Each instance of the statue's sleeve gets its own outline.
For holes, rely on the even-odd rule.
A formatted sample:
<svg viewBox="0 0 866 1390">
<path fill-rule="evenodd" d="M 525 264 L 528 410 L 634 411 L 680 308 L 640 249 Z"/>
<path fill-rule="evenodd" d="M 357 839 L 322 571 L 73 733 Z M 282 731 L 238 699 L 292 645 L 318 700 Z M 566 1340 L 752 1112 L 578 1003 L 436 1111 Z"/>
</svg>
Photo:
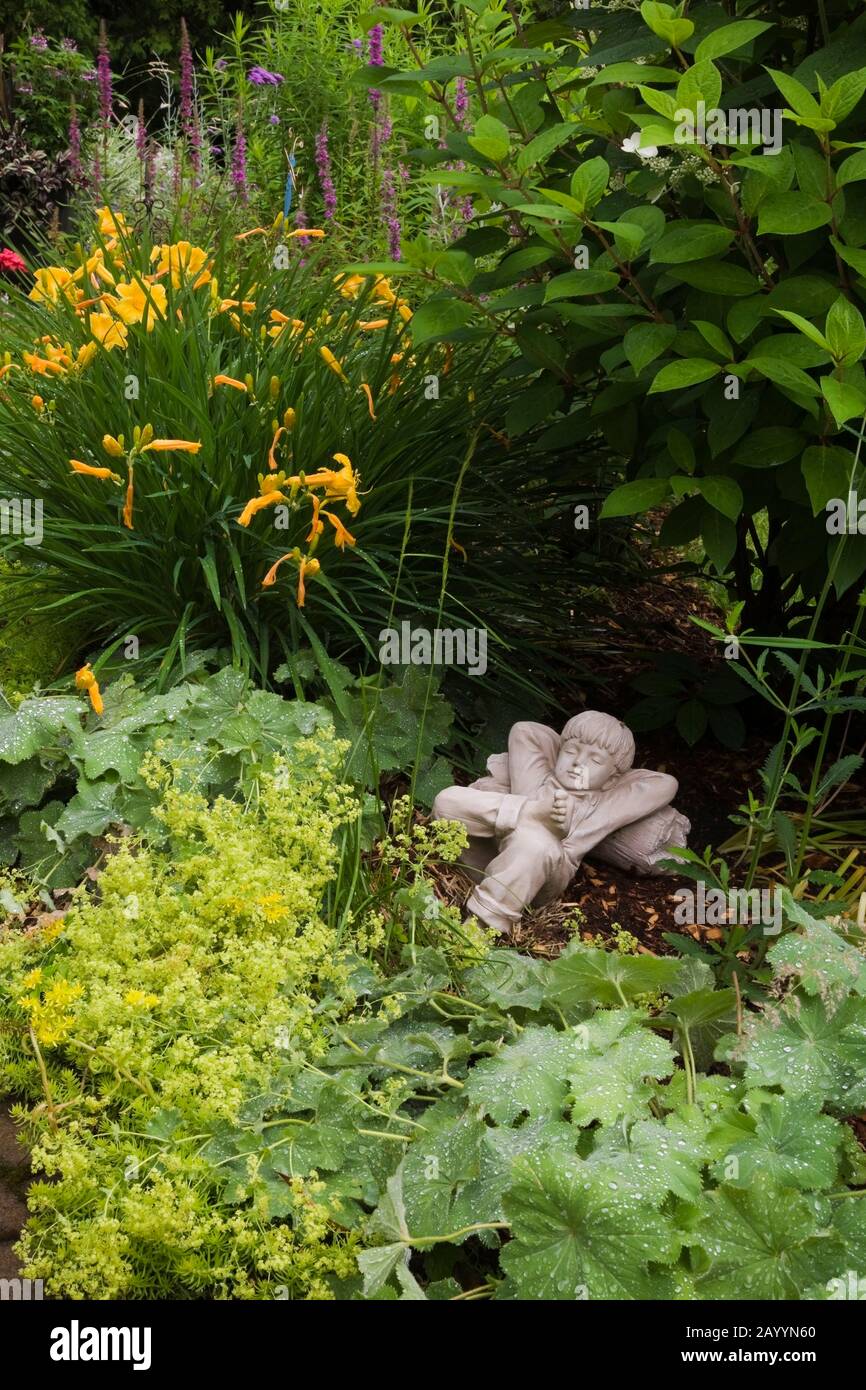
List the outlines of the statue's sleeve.
<svg viewBox="0 0 866 1390">
<path fill-rule="evenodd" d="M 649 815 L 670 803 L 678 792 L 677 780 L 667 774 L 641 769 L 630 769 L 612 790 L 601 795 L 597 807 L 590 817 L 578 824 L 565 840 L 564 847 L 568 854 L 581 858 L 603 839 L 617 830 Z"/>
<path fill-rule="evenodd" d="M 513 725 L 509 735 L 508 758 L 511 793 L 523 796 L 534 796 L 552 771 L 558 755 L 561 741 L 559 733 L 548 726 L 530 721 L 522 721 Z"/>
</svg>

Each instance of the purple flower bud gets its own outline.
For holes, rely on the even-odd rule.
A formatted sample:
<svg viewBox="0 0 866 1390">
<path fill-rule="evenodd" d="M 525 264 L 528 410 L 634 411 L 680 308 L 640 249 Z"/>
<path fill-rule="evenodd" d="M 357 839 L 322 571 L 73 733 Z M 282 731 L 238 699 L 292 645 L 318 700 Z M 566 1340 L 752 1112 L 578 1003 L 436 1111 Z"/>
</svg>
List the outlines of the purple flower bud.
<svg viewBox="0 0 866 1390">
<path fill-rule="evenodd" d="M 38 50 L 44 50 L 48 48 L 49 44 L 48 40 L 44 35 L 42 31 L 38 30 L 30 36 L 29 42 L 31 47 Z"/>
</svg>

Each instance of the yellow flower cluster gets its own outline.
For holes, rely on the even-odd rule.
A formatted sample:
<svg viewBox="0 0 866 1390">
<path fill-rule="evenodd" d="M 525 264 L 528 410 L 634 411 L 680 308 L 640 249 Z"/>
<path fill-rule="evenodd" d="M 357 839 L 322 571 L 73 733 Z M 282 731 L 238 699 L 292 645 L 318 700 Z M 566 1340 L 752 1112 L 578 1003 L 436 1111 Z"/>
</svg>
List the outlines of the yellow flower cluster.
<svg viewBox="0 0 866 1390">
<path fill-rule="evenodd" d="M 64 1041 L 75 1023 L 75 1015 L 67 1011 L 70 1005 L 83 994 L 83 987 L 63 979 L 58 979 L 42 990 L 37 989 L 42 979 L 42 969 L 36 969 L 24 977 L 23 986 L 35 992 L 20 997 L 17 1002 L 29 1017 L 29 1024 L 38 1042 L 46 1046 L 54 1046 Z"/>
<path fill-rule="evenodd" d="M 65 298 L 85 323 L 91 340 L 82 346 L 73 360 L 70 346 L 55 343 L 49 336 L 42 339 L 34 353 L 23 353 L 25 364 L 38 375 L 59 375 L 83 367 L 93 360 L 100 346 L 107 351 L 128 348 L 128 328 L 139 323 L 150 333 L 158 320 L 166 318 L 168 308 L 166 287 L 159 282 L 167 276 L 175 290 L 189 284 L 195 289 L 212 282 L 211 265 L 206 251 L 185 241 L 153 247 L 150 257 L 155 266 L 153 274 L 141 276 L 130 268 L 126 252 L 131 235 L 122 214 L 103 208 L 98 215 L 98 230 L 104 242 L 73 271 L 63 266 L 47 266 L 36 271 L 29 297 L 37 303 L 55 305 Z"/>
</svg>

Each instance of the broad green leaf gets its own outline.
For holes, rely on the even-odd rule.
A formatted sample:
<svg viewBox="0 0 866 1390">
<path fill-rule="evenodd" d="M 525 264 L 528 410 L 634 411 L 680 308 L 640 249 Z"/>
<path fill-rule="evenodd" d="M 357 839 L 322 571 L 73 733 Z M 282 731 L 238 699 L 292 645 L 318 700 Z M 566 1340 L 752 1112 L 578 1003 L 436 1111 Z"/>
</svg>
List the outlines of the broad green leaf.
<svg viewBox="0 0 866 1390">
<path fill-rule="evenodd" d="M 734 237 L 733 231 L 717 223 L 697 221 L 674 222 L 651 250 L 650 263 L 675 264 L 698 261 L 721 254 L 729 247 Z"/>
<path fill-rule="evenodd" d="M 705 1146 L 698 1128 L 687 1125 L 679 1116 L 672 1115 L 662 1123 L 655 1119 L 640 1120 L 629 1128 L 617 1125 L 599 1132 L 587 1162 L 590 1168 L 601 1167 L 605 1173 L 614 1172 L 621 1186 L 627 1186 L 653 1204 L 660 1203 L 670 1191 L 684 1200 L 694 1202 L 699 1198 L 702 1190 L 701 1170 L 705 1155 Z"/>
<path fill-rule="evenodd" d="M 837 171 L 836 176 L 837 187 L 842 187 L 853 182 L 866 179 L 866 150 L 861 150 L 845 159 Z"/>
<path fill-rule="evenodd" d="M 637 375 L 648 365 L 668 349 L 676 337 L 676 328 L 671 324 L 650 323 L 636 325 L 628 330 L 622 342 L 626 357 Z"/>
<path fill-rule="evenodd" d="M 692 326 L 697 328 L 708 345 L 721 356 L 724 362 L 729 362 L 733 359 L 734 353 L 731 343 L 721 329 L 711 322 L 695 319 Z"/>
<path fill-rule="evenodd" d="M 759 210 L 758 231 L 760 235 L 773 234 L 785 236 L 803 234 L 825 225 L 832 220 L 832 211 L 829 205 L 799 191 L 789 191 L 771 195 L 763 201 Z"/>
<path fill-rule="evenodd" d="M 532 1010 L 540 1009 L 543 998 L 543 983 L 541 962 L 531 957 L 520 954 L 510 949 L 494 950 L 482 964 L 467 971 L 466 982 L 472 992 L 472 997 L 484 1003 L 490 1002 L 507 1011 L 520 1007 Z"/>
<path fill-rule="evenodd" d="M 855 387 L 843 382 L 832 376 L 825 376 L 820 383 L 822 392 L 838 428 L 841 428 L 850 419 L 866 416 L 866 395 Z"/>
<path fill-rule="evenodd" d="M 807 319 L 801 315 L 789 310 L 775 309 L 774 312 L 783 317 L 795 326 L 803 334 L 820 347 L 830 352 L 830 346 L 823 334 Z"/>
<path fill-rule="evenodd" d="M 741 298 L 755 295 L 760 288 L 756 277 L 742 267 L 726 261 L 709 259 L 699 261 L 668 266 L 666 272 L 670 276 L 707 293 L 730 298 Z"/>
<path fill-rule="evenodd" d="M 669 488 L 667 480 L 656 478 L 641 478 L 621 485 L 614 489 L 605 500 L 600 515 L 601 519 L 637 514 L 657 505 L 668 496 Z"/>
<path fill-rule="evenodd" d="M 850 366 L 860 360 L 866 350 L 866 325 L 860 312 L 848 299 L 840 295 L 828 312 L 825 328 L 826 337 L 835 361 L 844 366 Z"/>
<path fill-rule="evenodd" d="M 413 342 L 417 345 L 437 338 L 444 337 L 467 324 L 473 315 L 472 307 L 461 300 L 450 298 L 431 298 L 420 305 L 412 319 L 412 332 Z"/>
<path fill-rule="evenodd" d="M 672 122 L 678 123 L 679 119 L 678 113 L 681 105 L 674 94 L 663 91 L 656 91 L 653 87 L 640 85 L 638 89 L 643 100 L 650 109 Z M 644 139 L 643 144 L 650 143 Z"/>
<path fill-rule="evenodd" d="M 680 75 L 673 69 L 633 62 L 607 63 L 588 84 L 592 88 L 598 86 L 632 82 L 636 83 L 666 83 L 675 85 Z"/>
<path fill-rule="evenodd" d="M 708 719 L 707 706 L 699 700 L 693 699 L 682 703 L 677 710 L 676 719 L 676 728 L 689 747 L 693 747 L 702 737 L 706 730 Z"/>
<path fill-rule="evenodd" d="M 70 745 L 80 749 L 83 740 L 82 719 L 85 707 L 77 698 L 44 696 L 27 698 L 14 713 L 0 714 L 0 763 L 18 764 L 45 750 L 66 748 Z"/>
<path fill-rule="evenodd" d="M 806 1198 L 757 1176 L 749 1188 L 741 1190 L 726 1185 L 705 1195 L 703 1206 L 705 1216 L 695 1235 L 709 1257 L 709 1269 L 695 1279 L 699 1296 L 706 1299 L 797 1300 L 805 1289 L 838 1273 L 843 1249 L 841 1238 L 819 1222 L 812 1203 Z"/>
<path fill-rule="evenodd" d="M 763 340 L 744 360 L 759 373 L 782 388 L 802 395 L 815 396 L 820 394 L 820 387 L 806 372 L 788 360 L 772 355 L 772 340 Z"/>
<path fill-rule="evenodd" d="M 577 1053 L 578 1043 L 574 1037 L 549 1027 L 526 1029 L 517 1042 L 505 1045 L 494 1057 L 481 1060 L 472 1068 L 465 1084 L 467 1099 L 500 1124 L 512 1124 L 524 1111 L 532 1117 L 560 1117 L 568 1093 L 564 1078 Z"/>
<path fill-rule="evenodd" d="M 866 995 L 866 955 L 848 943 L 826 922 L 814 919 L 803 913 L 803 919 L 797 930 L 787 932 L 771 949 L 768 956 L 777 977 L 784 980 L 796 980 L 807 994 L 820 996 L 825 1001 L 839 1000 L 852 992 L 862 996 Z"/>
<path fill-rule="evenodd" d="M 574 1124 L 584 1126 L 597 1121 L 604 1125 L 614 1125 L 618 1120 L 631 1121 L 648 1116 L 647 1105 L 654 1091 L 644 1078 L 651 1077 L 661 1081 L 673 1072 L 675 1055 L 669 1043 L 645 1030 L 637 1030 L 618 1040 L 601 1056 L 586 1055 L 572 1064 L 569 1077 L 572 1092 L 571 1115 Z"/>
<path fill-rule="evenodd" d="M 516 171 L 520 176 L 539 164 L 543 164 L 561 145 L 574 138 L 578 128 L 573 122 L 563 122 L 550 127 L 538 134 L 521 149 L 515 162 Z"/>
<path fill-rule="evenodd" d="M 853 485 L 855 459 L 851 452 L 836 445 L 813 445 L 804 451 L 801 467 L 812 505 L 813 515 L 817 516 L 825 510 L 827 502 L 832 498 L 847 498 L 849 490 Z"/>
<path fill-rule="evenodd" d="M 605 194 L 610 175 L 610 169 L 606 161 L 600 157 L 595 157 L 580 164 L 572 177 L 571 184 L 571 194 L 580 206 L 581 211 L 590 212 Z"/>
<path fill-rule="evenodd" d="M 640 11 L 645 23 L 661 38 L 675 48 L 681 45 L 694 33 L 694 23 L 690 20 L 678 17 L 672 6 L 655 0 L 643 0 Z"/>
<path fill-rule="evenodd" d="M 806 87 L 791 75 L 771 68 L 766 69 L 793 111 L 801 116 L 818 119 L 821 115 L 819 104 Z"/>
<path fill-rule="evenodd" d="M 576 1005 L 591 1002 L 599 1006 L 615 1006 L 632 1001 L 641 994 L 657 991 L 665 992 L 674 984 L 679 972 L 680 962 L 670 957 L 637 956 L 628 957 L 590 947 L 574 941 L 549 967 L 545 1002 L 564 1011 L 573 1009 Z"/>
<path fill-rule="evenodd" d="M 766 22 L 754 20 L 739 20 L 716 28 L 698 43 L 694 56 L 697 62 L 724 56 L 737 50 L 752 42 L 753 39 L 771 26 Z"/>
<path fill-rule="evenodd" d="M 800 453 L 804 444 L 804 437 L 797 431 L 785 426 L 768 426 L 752 432 L 741 442 L 734 455 L 732 461 L 735 465 L 753 468 L 765 468 L 779 466 Z"/>
<path fill-rule="evenodd" d="M 559 299 L 604 293 L 617 287 L 620 278 L 617 273 L 605 270 L 588 269 L 568 271 L 550 280 L 545 291 L 544 302 L 548 303 Z"/>
<path fill-rule="evenodd" d="M 820 104 L 821 114 L 831 119 L 837 124 L 841 123 L 858 105 L 866 91 L 866 68 L 861 67 L 840 77 L 822 97 Z"/>
<path fill-rule="evenodd" d="M 734 479 L 721 475 L 709 475 L 695 479 L 700 492 L 710 505 L 732 521 L 736 521 L 743 509 L 743 494 L 739 485 Z"/>
<path fill-rule="evenodd" d="M 841 1129 L 839 1122 L 820 1113 L 820 1103 L 809 1099 L 792 1099 L 785 1097 L 772 1097 L 757 1106 L 756 1131 L 734 1143 L 717 1165 L 716 1177 L 725 1179 L 732 1187 L 748 1188 L 760 1174 L 783 1187 L 797 1188 L 804 1191 L 828 1188 L 836 1177 Z"/>
<path fill-rule="evenodd" d="M 499 1257 L 513 1287 L 511 1297 L 572 1302 L 581 1299 L 647 1299 L 670 1296 L 670 1279 L 649 1269 L 649 1265 L 670 1265 L 676 1260 L 681 1245 L 670 1220 L 660 1216 L 647 1201 L 617 1189 L 615 1180 L 576 1158 L 567 1160 L 551 1155 L 540 1155 L 517 1164 L 515 1181 L 503 1202 L 513 1235 Z"/>
<path fill-rule="evenodd" d="M 757 1020 L 745 1054 L 747 1080 L 750 1086 L 780 1086 L 789 1096 L 824 1101 L 840 1114 L 854 1113 L 866 1106 L 866 1001 L 859 998 L 848 998 L 832 1013 L 819 997 L 795 1000 L 765 1014 Z"/>
<path fill-rule="evenodd" d="M 701 520 L 700 533 L 706 552 L 719 574 L 726 573 L 736 550 L 736 530 L 732 522 L 713 507 L 706 505 Z"/>
<path fill-rule="evenodd" d="M 502 161 L 508 154 L 510 146 L 510 131 L 504 123 L 489 115 L 482 115 L 475 124 L 474 133 L 469 138 L 470 145 L 487 159 L 495 163 Z"/>
<path fill-rule="evenodd" d="M 703 102 L 706 109 L 717 109 L 721 97 L 722 87 L 721 75 L 713 62 L 706 57 L 698 60 L 685 71 L 678 84 L 676 94 L 676 101 L 679 107 L 687 108 L 693 112 L 697 111 L 699 102 Z"/>
<path fill-rule="evenodd" d="M 648 394 L 683 389 L 706 381 L 722 372 L 720 365 L 705 358 L 685 358 L 662 367 L 654 378 L 649 388 Z"/>
</svg>

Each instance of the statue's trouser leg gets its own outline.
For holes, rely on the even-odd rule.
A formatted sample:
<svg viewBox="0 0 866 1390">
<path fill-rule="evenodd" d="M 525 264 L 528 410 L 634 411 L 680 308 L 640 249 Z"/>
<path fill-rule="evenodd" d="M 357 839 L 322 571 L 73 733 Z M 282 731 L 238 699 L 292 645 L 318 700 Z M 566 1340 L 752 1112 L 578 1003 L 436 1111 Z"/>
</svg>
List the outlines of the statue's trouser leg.
<svg viewBox="0 0 866 1390">
<path fill-rule="evenodd" d="M 473 891 L 466 904 L 468 911 L 487 924 L 506 933 L 519 919 L 523 910 L 541 893 L 549 900 L 565 890 L 576 869 L 563 852 L 562 841 L 542 826 L 519 826 L 502 841 L 499 854 L 489 863 L 483 883 Z"/>
</svg>

